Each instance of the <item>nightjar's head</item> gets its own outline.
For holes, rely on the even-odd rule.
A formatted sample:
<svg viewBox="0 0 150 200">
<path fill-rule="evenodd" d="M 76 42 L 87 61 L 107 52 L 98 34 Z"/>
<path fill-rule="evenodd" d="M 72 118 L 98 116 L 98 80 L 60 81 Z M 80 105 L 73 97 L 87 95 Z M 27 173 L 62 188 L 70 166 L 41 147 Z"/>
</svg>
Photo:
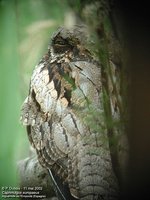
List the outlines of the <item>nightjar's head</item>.
<svg viewBox="0 0 150 200">
<path fill-rule="evenodd" d="M 68 29 L 64 28 L 60 28 L 52 37 L 51 42 L 49 46 L 49 49 L 55 54 L 62 54 L 66 52 L 72 52 L 76 55 L 78 55 L 78 53 L 82 50 L 86 48 L 83 48 L 87 37 L 86 38 L 86 34 L 85 27 L 74 27 L 76 28 Z"/>
</svg>

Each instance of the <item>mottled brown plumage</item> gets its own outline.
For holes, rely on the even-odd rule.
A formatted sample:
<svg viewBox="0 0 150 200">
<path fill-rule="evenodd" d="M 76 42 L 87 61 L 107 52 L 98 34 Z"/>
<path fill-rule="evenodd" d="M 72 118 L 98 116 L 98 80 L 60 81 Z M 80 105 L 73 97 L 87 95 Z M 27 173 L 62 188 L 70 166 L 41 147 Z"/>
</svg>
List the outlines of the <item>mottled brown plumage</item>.
<svg viewBox="0 0 150 200">
<path fill-rule="evenodd" d="M 22 109 L 21 119 L 24 125 L 26 125 L 29 138 L 32 145 L 36 150 L 40 164 L 47 168 L 56 179 L 56 185 L 59 182 L 66 185 L 71 194 L 72 198 L 87 200 L 98 199 L 116 199 L 117 191 L 117 183 L 112 168 L 110 153 L 107 139 L 107 135 L 105 130 L 101 133 L 92 129 L 84 119 L 88 114 L 90 109 L 99 111 L 103 110 L 101 100 L 102 91 L 101 90 L 101 68 L 97 61 L 91 55 L 85 44 L 86 40 L 86 35 L 81 28 L 77 27 L 77 28 L 70 30 L 63 28 L 59 29 L 52 37 L 48 50 L 34 70 L 31 78 L 29 94 L 24 103 Z M 63 190 L 61 186 L 59 190 Z"/>
</svg>

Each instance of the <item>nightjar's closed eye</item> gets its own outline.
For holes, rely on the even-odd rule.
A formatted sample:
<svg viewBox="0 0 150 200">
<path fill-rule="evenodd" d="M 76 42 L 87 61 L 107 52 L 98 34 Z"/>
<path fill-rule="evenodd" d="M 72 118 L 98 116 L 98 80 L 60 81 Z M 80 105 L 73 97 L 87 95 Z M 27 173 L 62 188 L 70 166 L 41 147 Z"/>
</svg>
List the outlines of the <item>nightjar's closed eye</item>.
<svg viewBox="0 0 150 200">
<path fill-rule="evenodd" d="M 59 38 L 55 38 L 53 41 L 53 44 L 52 45 L 55 53 L 63 53 L 68 50 L 71 50 L 72 49 L 72 45 L 69 44 L 68 41 L 60 37 Z"/>
<path fill-rule="evenodd" d="M 54 45 L 68 45 L 68 43 L 65 39 L 59 38 L 58 38 L 54 40 Z"/>
</svg>

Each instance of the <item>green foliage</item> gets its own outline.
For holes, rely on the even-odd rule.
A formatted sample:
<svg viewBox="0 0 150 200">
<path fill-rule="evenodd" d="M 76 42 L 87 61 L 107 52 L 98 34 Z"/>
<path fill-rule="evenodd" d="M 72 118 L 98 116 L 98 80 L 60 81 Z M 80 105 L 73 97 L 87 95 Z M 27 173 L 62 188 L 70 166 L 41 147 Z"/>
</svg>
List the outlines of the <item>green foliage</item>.
<svg viewBox="0 0 150 200">
<path fill-rule="evenodd" d="M 17 34 L 15 21 L 16 21 L 14 1 L 9 2 L 7 1 L 3 1 L 0 5 L 0 24 L 1 28 L 0 47 L 0 60 L 1 64 L 0 69 L 0 91 L 1 95 L 0 104 L 0 159 L 0 186 L 14 185 L 16 181 L 15 172 L 15 165 L 16 157 L 19 151 L 18 146 L 18 137 L 20 140 L 19 132 L 21 129 L 19 125 L 19 112 L 20 106 L 21 100 L 20 102 L 19 87 L 19 78 L 18 74 L 19 60 L 17 49 Z"/>
</svg>

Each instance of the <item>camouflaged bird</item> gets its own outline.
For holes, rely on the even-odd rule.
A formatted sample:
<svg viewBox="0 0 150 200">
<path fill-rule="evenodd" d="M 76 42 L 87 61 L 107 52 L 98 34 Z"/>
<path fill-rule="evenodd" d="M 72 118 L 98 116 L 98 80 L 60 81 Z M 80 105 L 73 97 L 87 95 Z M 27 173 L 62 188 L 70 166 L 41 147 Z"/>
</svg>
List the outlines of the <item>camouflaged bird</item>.
<svg viewBox="0 0 150 200">
<path fill-rule="evenodd" d="M 106 199 L 116 199 L 118 190 L 116 178 L 113 172 L 109 147 L 107 138 L 104 142 L 104 137 L 108 138 L 106 132 L 101 133 L 93 129 L 85 122 L 84 118 L 89 112 L 90 107 L 97 111 L 102 109 L 101 97 L 102 93 L 101 87 L 101 66 L 93 57 L 90 52 L 86 47 L 86 34 L 81 27 L 76 27 L 70 30 L 61 27 L 53 36 L 47 52 L 35 68 L 31 77 L 29 94 L 24 102 L 21 113 L 21 119 L 23 124 L 27 126 L 27 131 L 30 142 L 36 150 L 40 164 L 44 167 L 48 169 L 53 181 L 55 190 L 60 199 L 79 199 L 83 200 Z"/>
</svg>

